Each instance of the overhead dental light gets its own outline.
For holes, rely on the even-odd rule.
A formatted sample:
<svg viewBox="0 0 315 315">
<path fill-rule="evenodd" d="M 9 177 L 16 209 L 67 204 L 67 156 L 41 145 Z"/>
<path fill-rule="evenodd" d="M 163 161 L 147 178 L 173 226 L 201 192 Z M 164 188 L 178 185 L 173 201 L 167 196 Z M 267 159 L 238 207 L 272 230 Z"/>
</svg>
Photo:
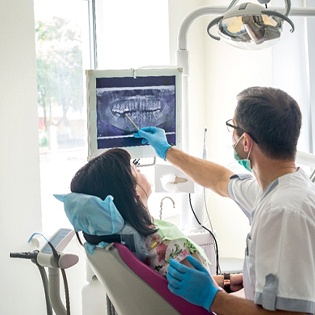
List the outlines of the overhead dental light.
<svg viewBox="0 0 315 315">
<path fill-rule="evenodd" d="M 267 9 L 267 4 L 271 0 L 257 0 L 261 4 L 266 4 L 263 6 L 247 2 L 236 6 L 237 0 L 233 0 L 225 13 L 211 21 L 207 27 L 207 31 L 210 37 L 216 40 L 223 39 L 230 44 L 239 48 L 250 49 L 260 49 L 269 47 L 276 43 L 280 38 L 284 21 L 288 22 L 291 26 L 291 32 L 294 32 L 294 24 L 288 17 L 291 8 L 291 4 L 290 0 L 285 0 L 286 8 L 286 12 L 282 14 L 276 11 Z M 221 36 L 215 36 L 210 33 L 210 29 L 217 24 L 218 29 L 218 34 Z"/>
</svg>

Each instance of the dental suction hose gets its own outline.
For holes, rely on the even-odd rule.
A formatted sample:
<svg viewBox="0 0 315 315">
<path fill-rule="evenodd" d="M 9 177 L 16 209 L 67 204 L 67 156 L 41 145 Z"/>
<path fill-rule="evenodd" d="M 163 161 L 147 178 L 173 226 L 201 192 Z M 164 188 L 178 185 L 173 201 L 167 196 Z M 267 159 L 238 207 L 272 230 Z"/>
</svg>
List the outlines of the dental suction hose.
<svg viewBox="0 0 315 315">
<path fill-rule="evenodd" d="M 30 259 L 34 264 L 36 264 L 39 270 L 41 277 L 44 289 L 45 299 L 46 305 L 47 315 L 53 315 L 52 307 L 49 296 L 49 285 L 47 275 L 44 267 L 40 265 L 37 261 L 37 256 L 38 258 L 39 251 L 35 251 L 31 252 L 22 252 L 10 253 L 10 258 Z"/>
</svg>

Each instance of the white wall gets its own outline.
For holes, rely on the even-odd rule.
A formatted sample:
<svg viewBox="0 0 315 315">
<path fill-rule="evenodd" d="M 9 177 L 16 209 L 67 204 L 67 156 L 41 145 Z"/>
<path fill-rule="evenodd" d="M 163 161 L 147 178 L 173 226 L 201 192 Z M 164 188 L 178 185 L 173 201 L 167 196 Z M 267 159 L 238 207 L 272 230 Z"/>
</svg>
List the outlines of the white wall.
<svg viewBox="0 0 315 315">
<path fill-rule="evenodd" d="M 1 45 L 0 54 L 0 132 L 1 138 L 0 187 L 0 226 L 1 236 L 0 307 L 0 314 L 43 314 L 45 309 L 40 277 L 37 267 L 29 261 L 8 258 L 10 252 L 25 251 L 32 250 L 27 243 L 28 238 L 33 232 L 41 229 L 40 195 L 39 190 L 39 167 L 38 144 L 36 95 L 36 71 L 34 37 L 34 28 L 32 0 L 1 0 L 0 5 L 0 41 Z"/>
</svg>

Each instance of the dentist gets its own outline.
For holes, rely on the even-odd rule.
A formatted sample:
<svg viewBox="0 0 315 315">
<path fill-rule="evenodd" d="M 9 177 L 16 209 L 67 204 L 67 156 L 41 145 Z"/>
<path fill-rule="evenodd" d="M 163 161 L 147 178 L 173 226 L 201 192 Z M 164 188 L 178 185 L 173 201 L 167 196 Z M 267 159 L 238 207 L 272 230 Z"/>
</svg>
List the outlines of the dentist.
<svg viewBox="0 0 315 315">
<path fill-rule="evenodd" d="M 233 118 L 225 123 L 231 131 L 235 157 L 246 169 L 251 170 L 254 176 L 246 174 L 235 174 L 221 165 L 191 156 L 169 145 L 166 138 L 164 130 L 154 127 L 141 128 L 134 136 L 152 145 L 158 155 L 183 171 L 197 183 L 235 201 L 249 219 L 251 226 L 250 232 L 247 236 L 243 275 L 243 282 L 246 300 L 232 295 L 220 289 L 198 261 L 189 256 L 189 261 L 195 268 L 187 268 L 172 259 L 167 276 L 170 290 L 187 300 L 219 315 L 258 314 L 281 314 L 285 315 L 302 314 L 315 314 L 315 186 L 304 171 L 295 165 L 296 148 L 301 128 L 301 113 L 297 102 L 285 92 L 276 88 L 252 87 L 241 92 L 237 97 L 237 104 Z"/>
</svg>

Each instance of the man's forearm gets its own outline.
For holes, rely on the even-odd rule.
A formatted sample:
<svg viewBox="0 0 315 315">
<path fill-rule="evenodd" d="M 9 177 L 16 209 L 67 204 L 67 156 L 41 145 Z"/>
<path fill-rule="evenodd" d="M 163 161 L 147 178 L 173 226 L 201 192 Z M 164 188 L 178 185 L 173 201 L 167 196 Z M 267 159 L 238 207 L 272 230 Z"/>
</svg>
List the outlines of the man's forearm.
<svg viewBox="0 0 315 315">
<path fill-rule="evenodd" d="M 210 189 L 219 194 L 226 197 L 228 196 L 228 183 L 230 178 L 233 173 L 229 170 L 221 165 L 189 155 L 173 147 L 171 147 L 166 154 L 166 160 L 181 170 L 190 177 L 194 181 L 200 185 Z"/>
<path fill-rule="evenodd" d="M 216 313 L 218 315 L 242 315 L 246 314 L 251 315 L 307 315 L 306 313 L 285 311 L 278 310 L 276 311 L 269 311 L 262 308 L 261 306 L 257 305 L 252 301 L 233 296 L 233 295 L 225 293 L 224 291 L 219 291 L 216 296 L 211 306 L 211 311 Z"/>
</svg>

